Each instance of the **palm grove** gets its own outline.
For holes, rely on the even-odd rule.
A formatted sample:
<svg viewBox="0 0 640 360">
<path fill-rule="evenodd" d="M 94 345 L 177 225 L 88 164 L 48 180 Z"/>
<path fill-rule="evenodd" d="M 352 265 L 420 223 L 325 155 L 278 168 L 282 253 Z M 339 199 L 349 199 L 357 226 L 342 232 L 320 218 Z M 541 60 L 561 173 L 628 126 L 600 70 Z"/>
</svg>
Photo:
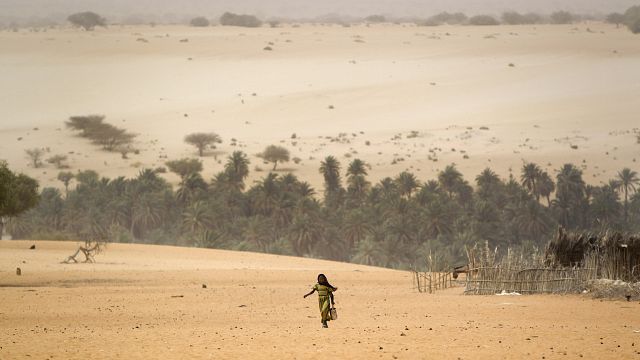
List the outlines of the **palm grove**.
<svg viewBox="0 0 640 360">
<path fill-rule="evenodd" d="M 636 191 L 640 181 L 637 172 L 624 168 L 607 185 L 595 186 L 586 184 L 579 168 L 571 164 L 563 165 L 553 176 L 532 163 L 524 164 L 519 177 L 501 178 L 487 167 L 471 183 L 451 164 L 434 179 L 423 181 L 408 171 L 374 184 L 367 179 L 370 166 L 357 158 L 343 165 L 333 156 L 325 157 L 318 169 L 325 181 L 321 193 L 291 173 L 270 173 L 249 187 L 246 183 L 250 162 L 246 154 L 237 150 L 227 157 L 223 170 L 208 181 L 201 176 L 202 165 L 199 159 L 176 160 L 166 163 L 169 169 L 179 174 L 181 180 L 176 190 L 160 176 L 162 169 L 144 169 L 134 178 L 104 178 L 94 171 L 64 172 L 59 178 L 66 190 L 48 187 L 42 190 L 38 205 L 20 216 L 2 214 L 8 221 L 8 229 L 15 238 L 50 239 L 94 239 L 98 241 L 131 242 L 192 246 L 307 256 L 399 268 L 422 263 L 425 255 L 432 251 L 449 264 L 464 260 L 464 247 L 485 241 L 503 251 L 508 248 L 528 250 L 545 245 L 558 225 L 571 229 L 612 229 L 639 231 L 640 193 Z M 69 187 L 72 177 L 75 186 Z"/>
</svg>

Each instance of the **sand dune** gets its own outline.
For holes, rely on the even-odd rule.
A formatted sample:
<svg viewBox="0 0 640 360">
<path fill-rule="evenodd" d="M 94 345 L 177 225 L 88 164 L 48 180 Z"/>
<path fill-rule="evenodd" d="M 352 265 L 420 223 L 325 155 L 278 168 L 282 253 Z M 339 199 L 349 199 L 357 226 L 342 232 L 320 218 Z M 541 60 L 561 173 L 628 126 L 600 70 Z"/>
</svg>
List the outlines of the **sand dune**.
<svg viewBox="0 0 640 360">
<path fill-rule="evenodd" d="M 60 260 L 73 251 L 76 244 L 69 242 L 0 241 L 0 359 L 42 358 L 88 359 L 109 358 L 143 359 L 156 358 L 292 358 L 391 358 L 491 359 L 554 358 L 629 359 L 640 356 L 638 337 L 640 314 L 638 303 L 599 301 L 579 296 L 463 296 L 460 288 L 431 295 L 419 294 L 412 290 L 409 273 L 342 263 L 258 254 L 158 246 L 112 244 L 95 264 L 60 265 Z M 301 299 L 321 270 L 339 289 L 336 295 L 340 318 L 327 329 L 320 328 L 316 299 Z M 23 276 L 14 275 L 17 266 L 22 268 Z M 35 242 L 37 250 L 27 250 Z"/>
<path fill-rule="evenodd" d="M 251 154 L 252 167 L 270 168 L 254 155 L 271 143 L 285 144 L 302 163 L 284 166 L 319 188 L 323 182 L 317 170 L 322 157 L 335 154 L 345 165 L 356 156 L 372 164 L 372 181 L 410 169 L 422 179 L 431 178 L 452 161 L 470 178 L 488 165 L 503 176 L 519 171 L 523 161 L 534 161 L 548 169 L 556 169 L 566 162 L 580 164 L 593 183 L 605 182 L 624 166 L 633 167 L 638 156 L 636 103 L 640 80 L 638 39 L 626 30 L 595 22 L 568 26 L 426 27 L 387 24 L 368 27 L 313 26 L 249 29 L 222 27 L 199 29 L 173 26 L 157 27 L 112 27 L 89 33 L 68 29 L 40 32 L 0 33 L 0 120 L 0 157 L 8 160 L 11 166 L 38 178 L 45 185 L 59 185 L 54 167 L 30 168 L 23 149 L 45 147 L 53 154 L 68 154 L 72 170 L 93 169 L 107 176 L 135 175 L 141 167 L 158 167 L 168 159 L 196 155 L 182 140 L 187 132 L 216 131 L 225 139 L 220 158 L 205 157 L 205 177 L 221 170 L 225 154 L 239 149 Z M 63 123 L 69 116 L 92 113 L 106 114 L 107 121 L 139 134 L 141 154 L 124 161 L 119 154 L 102 152 L 65 129 Z M 344 132 L 344 142 L 330 141 Z M 253 171 L 250 181 L 265 174 Z M 239 140 L 237 146 L 229 145 L 232 138 Z M 406 138 L 414 130 L 419 137 Z M 174 183 L 178 177 L 167 176 Z"/>
</svg>

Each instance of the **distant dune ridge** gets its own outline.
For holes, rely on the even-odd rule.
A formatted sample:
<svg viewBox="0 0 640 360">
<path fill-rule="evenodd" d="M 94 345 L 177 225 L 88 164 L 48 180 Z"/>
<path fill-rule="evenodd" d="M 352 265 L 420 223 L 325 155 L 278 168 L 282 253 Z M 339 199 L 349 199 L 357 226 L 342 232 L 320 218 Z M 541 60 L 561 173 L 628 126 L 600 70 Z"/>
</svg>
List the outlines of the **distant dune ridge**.
<svg viewBox="0 0 640 360">
<path fill-rule="evenodd" d="M 564 1 L 548 0 L 531 1 L 527 0 L 461 0 L 457 1 L 437 0 L 326 0 L 322 1 L 302 0 L 238 0 L 234 1 L 172 0 L 86 0 L 82 1 L 70 0 L 61 0 L 53 2 L 48 0 L 1 0 L 0 5 L 0 18 L 25 18 L 36 16 L 62 15 L 77 11 L 93 10 L 113 18 L 122 18 L 134 15 L 151 15 L 167 19 L 196 15 L 218 16 L 227 11 L 246 12 L 265 17 L 281 16 L 286 17 L 315 17 L 331 13 L 363 17 L 378 13 L 393 16 L 429 16 L 441 11 L 463 11 L 470 14 L 489 13 L 499 14 L 507 10 L 526 12 L 531 11 L 549 13 L 558 10 L 567 10 L 578 13 L 593 14 L 621 11 L 638 3 L 634 0 L 568 0 Z"/>
</svg>

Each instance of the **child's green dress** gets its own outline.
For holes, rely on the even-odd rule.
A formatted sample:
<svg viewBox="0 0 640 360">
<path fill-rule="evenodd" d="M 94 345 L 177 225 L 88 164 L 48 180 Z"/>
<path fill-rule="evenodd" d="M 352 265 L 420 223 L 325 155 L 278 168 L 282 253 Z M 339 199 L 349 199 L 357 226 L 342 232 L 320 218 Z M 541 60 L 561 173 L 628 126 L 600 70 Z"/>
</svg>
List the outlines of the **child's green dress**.
<svg viewBox="0 0 640 360">
<path fill-rule="evenodd" d="M 317 284 L 312 288 L 317 291 L 319 296 L 319 307 L 321 315 L 321 322 L 331 321 L 330 312 L 330 295 L 333 291 L 332 287 L 328 287 L 320 284 Z"/>
</svg>

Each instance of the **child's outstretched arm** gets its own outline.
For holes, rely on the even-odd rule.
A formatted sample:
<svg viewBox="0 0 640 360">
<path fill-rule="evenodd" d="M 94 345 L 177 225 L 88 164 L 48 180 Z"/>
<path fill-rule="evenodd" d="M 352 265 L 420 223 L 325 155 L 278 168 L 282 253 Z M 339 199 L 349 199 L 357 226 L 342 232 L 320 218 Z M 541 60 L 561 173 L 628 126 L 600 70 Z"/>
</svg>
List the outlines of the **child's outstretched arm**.
<svg viewBox="0 0 640 360">
<path fill-rule="evenodd" d="M 316 290 L 314 289 L 312 289 L 309 293 L 304 295 L 303 297 L 305 298 L 313 294 Z"/>
</svg>

